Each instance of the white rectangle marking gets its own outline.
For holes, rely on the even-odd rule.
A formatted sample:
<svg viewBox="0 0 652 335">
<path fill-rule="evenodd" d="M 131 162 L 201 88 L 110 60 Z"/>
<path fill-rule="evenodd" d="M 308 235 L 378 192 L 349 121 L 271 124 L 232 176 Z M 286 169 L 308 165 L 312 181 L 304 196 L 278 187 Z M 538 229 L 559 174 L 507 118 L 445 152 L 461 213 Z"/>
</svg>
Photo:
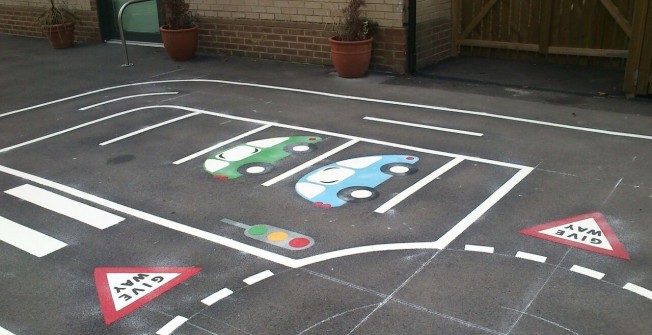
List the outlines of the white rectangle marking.
<svg viewBox="0 0 652 335">
<path fill-rule="evenodd" d="M 303 170 L 328 157 L 349 147 L 359 142 L 359 140 L 352 140 L 323 154 L 294 168 L 262 184 L 262 186 L 270 186 Z"/>
<path fill-rule="evenodd" d="M 631 283 L 627 283 L 623 288 L 632 292 L 638 294 L 651 300 L 652 300 L 652 291 L 637 285 Z"/>
<path fill-rule="evenodd" d="M 42 257 L 62 248 L 66 246 L 67 244 L 37 231 L 0 216 L 0 240 L 29 253 L 37 257 Z M 0 335 L 3 333 L 0 330 Z"/>
<path fill-rule="evenodd" d="M 2 327 L 0 327 L 0 335 L 15 335 L 15 334 L 7 330 Z"/>
<path fill-rule="evenodd" d="M 98 145 L 103 146 L 125 139 L 145 132 L 166 125 L 188 118 L 202 114 L 197 112 L 189 114 L 169 120 L 150 126 L 141 129 L 115 138 L 101 143 Z"/>
<path fill-rule="evenodd" d="M 223 299 L 227 297 L 233 293 L 233 291 L 227 288 L 224 288 L 219 291 L 214 293 L 200 301 L 206 305 L 210 306 L 217 302 L 218 301 Z"/>
<path fill-rule="evenodd" d="M 473 245 L 466 244 L 465 246 L 465 250 L 468 251 L 478 252 L 487 253 L 494 253 L 494 247 L 485 246 Z"/>
<path fill-rule="evenodd" d="M 169 335 L 188 320 L 187 318 L 181 316 L 177 316 L 169 322 L 155 333 L 158 335 Z"/>
<path fill-rule="evenodd" d="M 72 218 L 97 228 L 104 229 L 114 225 L 124 220 L 124 218 L 54 193 L 28 184 L 27 184 L 5 191 L 5 193 L 9 194 L 58 213 Z"/>
<path fill-rule="evenodd" d="M 379 207 L 374 212 L 382 214 L 386 212 L 390 209 L 437 178 L 463 161 L 465 158 L 457 157 L 422 179 L 409 187 Z"/>
<path fill-rule="evenodd" d="M 577 265 L 573 265 L 570 270 L 570 271 L 574 272 L 590 277 L 600 280 L 604 277 L 605 274 L 597 271 L 580 266 Z"/>
<path fill-rule="evenodd" d="M 267 124 L 237 136 L 225 141 L 216 144 L 210 147 L 188 156 L 180 159 L 172 163 L 175 165 L 178 165 L 208 153 L 216 149 L 231 143 L 253 134 L 259 132 L 272 126 L 271 124 Z"/>
<path fill-rule="evenodd" d="M 454 133 L 465 135 L 473 136 L 477 136 L 479 137 L 484 135 L 481 133 L 461 130 L 449 128 L 439 127 L 420 124 L 406 122 L 387 119 L 372 117 L 365 117 L 362 119 L 366 120 L 379 122 L 400 125 L 418 128 L 428 129 L 433 130 Z"/>
<path fill-rule="evenodd" d="M 268 270 L 262 272 L 244 279 L 243 282 L 244 282 L 249 285 L 253 285 L 254 284 L 270 277 L 274 275 L 272 271 Z"/>
<path fill-rule="evenodd" d="M 529 260 L 542 263 L 546 263 L 547 257 L 529 253 L 525 252 L 518 251 L 515 256 L 515 257 Z"/>
</svg>

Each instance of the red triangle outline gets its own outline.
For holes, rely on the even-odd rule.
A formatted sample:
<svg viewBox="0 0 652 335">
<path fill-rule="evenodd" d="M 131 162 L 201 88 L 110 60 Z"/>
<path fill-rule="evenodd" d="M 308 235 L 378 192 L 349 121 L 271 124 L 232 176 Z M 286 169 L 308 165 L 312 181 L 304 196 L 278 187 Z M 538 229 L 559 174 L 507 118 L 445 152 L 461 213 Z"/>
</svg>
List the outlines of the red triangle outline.
<svg viewBox="0 0 652 335">
<path fill-rule="evenodd" d="M 201 271 L 201 268 L 195 267 L 97 267 L 94 271 L 95 282 L 101 309 L 107 326 L 138 309 L 169 290 Z M 181 273 L 170 281 L 150 292 L 138 300 L 126 306 L 119 311 L 115 311 L 115 306 L 110 289 L 107 276 L 108 273 L 171 273 Z"/>
<path fill-rule="evenodd" d="M 598 212 L 592 212 L 584 214 L 535 226 L 520 230 L 519 233 L 535 237 L 581 249 L 614 257 L 629 260 L 630 257 L 627 251 L 617 237 L 602 214 Z M 561 226 L 589 218 L 593 218 L 598 225 L 607 240 L 611 245 L 613 250 L 609 250 L 588 245 L 541 233 L 540 231 L 559 226 Z"/>
</svg>

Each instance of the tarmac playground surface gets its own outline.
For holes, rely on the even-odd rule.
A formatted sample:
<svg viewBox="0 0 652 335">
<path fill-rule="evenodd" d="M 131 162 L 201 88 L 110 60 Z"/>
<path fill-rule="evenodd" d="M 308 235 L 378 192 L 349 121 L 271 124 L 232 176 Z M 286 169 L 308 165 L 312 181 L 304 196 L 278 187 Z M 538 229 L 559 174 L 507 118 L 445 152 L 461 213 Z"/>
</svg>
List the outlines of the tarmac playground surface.
<svg viewBox="0 0 652 335">
<path fill-rule="evenodd" d="M 0 112 L 0 335 L 57 334 L 646 334 L 652 327 L 652 218 L 652 109 L 649 101 L 607 100 L 608 108 L 578 107 L 415 84 L 403 84 L 400 78 L 376 74 L 349 82 L 316 67 L 241 60 L 224 61 L 201 58 L 183 66 L 166 60 L 159 50 L 134 47 L 136 54 L 151 57 L 146 69 L 95 68 L 92 61 L 117 50 L 115 45 L 79 46 L 77 66 L 88 66 L 95 79 L 76 71 L 83 84 L 67 84 L 71 78 L 53 73 L 49 90 L 37 78 L 32 86 L 7 85 L 1 90 L 7 101 Z M 14 83 L 20 83 L 31 69 L 52 70 L 71 65 L 40 64 L 5 51 L 2 64 Z M 7 41 L 26 50 L 37 48 L 35 40 L 3 37 Z M 356 186 L 344 195 L 345 184 Z"/>
</svg>

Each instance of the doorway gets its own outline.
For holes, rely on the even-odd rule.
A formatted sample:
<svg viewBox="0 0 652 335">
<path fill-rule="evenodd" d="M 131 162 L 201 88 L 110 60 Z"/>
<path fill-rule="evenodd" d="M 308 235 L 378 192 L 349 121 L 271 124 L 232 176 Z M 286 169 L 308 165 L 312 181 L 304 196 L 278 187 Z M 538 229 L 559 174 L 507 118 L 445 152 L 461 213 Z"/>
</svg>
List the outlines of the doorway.
<svg viewBox="0 0 652 335">
<path fill-rule="evenodd" d="M 132 42 L 161 43 L 161 39 L 159 30 L 162 20 L 162 14 L 159 9 L 160 5 L 158 0 L 152 0 L 144 2 L 132 4 L 125 8 L 123 15 L 123 26 L 126 40 Z M 102 34 L 102 38 L 107 41 L 114 40 L 120 40 L 120 36 L 118 22 L 118 14 L 120 9 L 128 0 L 110 0 L 108 1 L 98 1 L 98 9 Z"/>
</svg>

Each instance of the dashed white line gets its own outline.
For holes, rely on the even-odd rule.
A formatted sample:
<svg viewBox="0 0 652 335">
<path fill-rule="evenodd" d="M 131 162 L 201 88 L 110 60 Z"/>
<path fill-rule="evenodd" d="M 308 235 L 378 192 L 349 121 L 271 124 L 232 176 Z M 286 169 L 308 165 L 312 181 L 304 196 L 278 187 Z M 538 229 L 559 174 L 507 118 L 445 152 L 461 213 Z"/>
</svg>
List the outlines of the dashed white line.
<svg viewBox="0 0 652 335">
<path fill-rule="evenodd" d="M 214 293 L 200 301 L 206 305 L 210 306 L 217 302 L 218 301 L 223 299 L 227 297 L 232 294 L 233 294 L 233 291 L 227 288 L 224 288 L 219 291 Z"/>
<path fill-rule="evenodd" d="M 515 256 L 515 257 L 533 261 L 541 263 L 545 263 L 548 257 L 544 256 L 538 255 L 520 251 L 518 251 Z"/>
<path fill-rule="evenodd" d="M 627 283 L 627 284 L 623 286 L 623 288 L 632 292 L 638 294 L 651 300 L 652 300 L 652 291 L 637 285 L 631 283 Z"/>
<path fill-rule="evenodd" d="M 49 236 L 0 216 L 0 240 L 31 254 L 37 257 L 42 257 L 62 248 L 66 246 L 67 244 Z M 0 328 L 0 335 L 2 335 L 2 332 Z"/>
<path fill-rule="evenodd" d="M 4 192 L 42 207 L 82 222 L 99 229 L 105 229 L 114 225 L 124 220 L 124 218 L 105 211 L 68 198 L 35 186 L 27 184 L 6 191 Z"/>
<path fill-rule="evenodd" d="M 177 92 L 159 92 L 157 93 L 150 93 L 134 95 L 126 96 L 106 101 L 92 105 L 81 108 L 79 110 L 83 111 L 92 108 L 106 104 L 107 104 L 127 99 L 142 97 L 146 96 L 167 95 L 175 95 L 179 93 Z"/>
<path fill-rule="evenodd" d="M 274 275 L 272 271 L 268 270 L 262 272 L 244 279 L 243 282 L 244 282 L 249 285 L 252 285 L 263 280 L 273 276 Z"/>
<path fill-rule="evenodd" d="M 188 319 L 184 317 L 180 316 L 177 316 L 156 332 L 157 335 L 169 335 L 173 332 L 179 327 L 185 323 Z"/>
<path fill-rule="evenodd" d="M 257 128 L 234 137 L 228 140 L 223 141 L 203 150 L 173 162 L 173 164 L 178 165 L 210 152 L 216 149 L 239 140 L 243 138 L 261 131 L 266 129 L 272 126 L 271 124 L 267 124 Z M 201 112 L 200 110 L 196 112 Z"/>
<path fill-rule="evenodd" d="M 474 245 L 466 244 L 465 246 L 465 250 L 468 251 L 478 252 L 485 253 L 494 253 L 494 247 L 484 246 Z"/>
<path fill-rule="evenodd" d="M 263 183 L 262 186 L 270 186 L 299 172 L 321 161 L 326 158 L 351 146 L 359 142 L 359 140 L 352 140 L 331 150 L 321 155 L 298 166 L 268 181 Z"/>
<path fill-rule="evenodd" d="M 400 121 L 381 118 L 371 117 L 365 117 L 362 119 L 366 120 L 379 122 L 400 125 L 418 128 L 428 129 L 433 130 L 445 132 L 455 133 L 464 135 L 475 136 L 479 137 L 484 135 L 481 133 L 448 128 L 432 126 L 421 124 Z"/>
<path fill-rule="evenodd" d="M 195 112 L 190 114 L 189 114 L 169 120 L 150 126 L 141 129 L 115 138 L 101 143 L 98 145 L 103 146 L 125 139 L 142 133 L 147 131 L 167 125 L 178 121 L 198 115 L 201 115 L 201 113 Z"/>
<path fill-rule="evenodd" d="M 461 157 L 457 157 L 422 179 L 412 185 L 389 200 L 374 211 L 374 212 L 382 214 L 386 212 L 408 197 L 416 192 L 431 182 L 463 161 L 465 160 Z"/>
<path fill-rule="evenodd" d="M 592 278 L 600 280 L 603 278 L 605 274 L 591 269 L 576 265 L 573 265 L 570 269 L 570 271 L 578 273 Z"/>
</svg>

